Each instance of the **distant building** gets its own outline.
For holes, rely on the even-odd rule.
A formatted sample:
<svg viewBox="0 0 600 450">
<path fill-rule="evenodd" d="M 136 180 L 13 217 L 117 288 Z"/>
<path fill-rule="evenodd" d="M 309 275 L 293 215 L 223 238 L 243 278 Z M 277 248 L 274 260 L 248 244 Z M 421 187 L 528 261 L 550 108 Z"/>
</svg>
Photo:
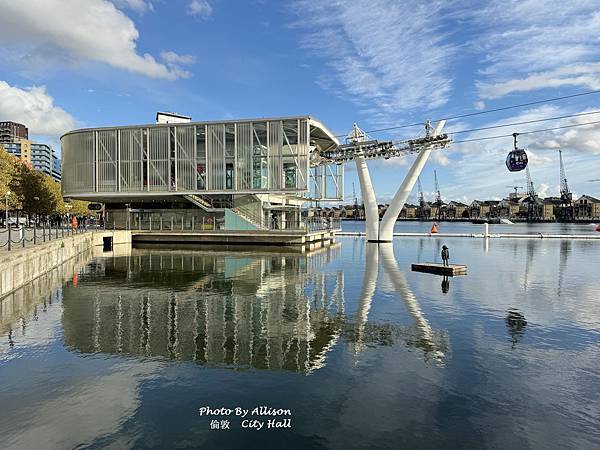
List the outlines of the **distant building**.
<svg viewBox="0 0 600 450">
<path fill-rule="evenodd" d="M 583 195 L 577 199 L 574 204 L 574 219 L 593 219 L 600 218 L 600 200 L 594 197 L 587 195 Z"/>
<path fill-rule="evenodd" d="M 450 201 L 446 207 L 446 216 L 449 218 L 456 219 L 465 217 L 469 217 L 468 209 L 468 205 L 461 202 L 455 201 Z"/>
<path fill-rule="evenodd" d="M 473 200 L 469 206 L 469 217 L 475 219 L 485 217 L 485 207 L 483 206 L 483 202 L 478 200 Z"/>
<path fill-rule="evenodd" d="M 52 177 L 57 181 L 61 181 L 61 161 L 53 152 L 52 157 Z"/>
<path fill-rule="evenodd" d="M 543 199 L 543 207 L 542 216 L 543 220 L 548 221 L 552 221 L 556 220 L 558 211 L 560 207 L 561 203 L 561 199 L 557 197 L 547 197 Z"/>
<path fill-rule="evenodd" d="M 405 204 L 402 210 L 401 209 L 400 217 L 403 218 L 411 219 L 412 218 L 416 218 L 418 214 L 418 206 L 410 204 Z"/>
<path fill-rule="evenodd" d="M 510 218 L 516 218 L 520 215 L 521 205 L 519 200 L 523 197 L 517 197 L 512 194 L 508 199 L 504 199 L 499 202 L 497 206 L 497 217 L 509 219 Z"/>
<path fill-rule="evenodd" d="M 28 128 L 22 124 L 9 121 L 0 122 L 0 142 L 4 143 L 6 142 L 8 143 L 17 141 L 23 139 L 28 139 Z"/>
<path fill-rule="evenodd" d="M 157 112 L 156 117 L 156 124 L 166 124 L 187 123 L 191 123 L 191 117 L 169 112 Z"/>
<path fill-rule="evenodd" d="M 35 169 L 51 177 L 57 181 L 61 181 L 61 172 L 60 161 L 55 155 L 51 147 L 46 144 L 34 143 L 26 139 L 12 142 L 4 142 L 2 147 L 9 153 L 17 157 L 22 161 L 29 163 Z"/>
</svg>

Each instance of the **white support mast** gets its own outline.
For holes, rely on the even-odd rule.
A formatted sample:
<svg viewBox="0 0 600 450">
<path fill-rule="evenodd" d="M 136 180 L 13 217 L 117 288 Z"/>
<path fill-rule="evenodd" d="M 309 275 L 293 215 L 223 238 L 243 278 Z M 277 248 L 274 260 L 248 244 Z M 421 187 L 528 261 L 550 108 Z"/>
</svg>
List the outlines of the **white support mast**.
<svg viewBox="0 0 600 450">
<path fill-rule="evenodd" d="M 380 142 L 371 138 L 354 123 L 352 131 L 347 135 L 346 143 L 322 152 L 311 160 L 311 166 L 325 165 L 334 163 L 340 165 L 350 161 L 355 160 L 365 211 L 366 233 L 367 242 L 388 242 L 392 240 L 393 232 L 393 226 L 432 150 L 446 148 L 452 140 L 445 134 L 441 133 L 446 121 L 442 119 L 433 130 L 429 120 L 425 125 L 427 136 L 400 142 Z M 386 212 L 380 227 L 378 205 L 366 161 L 370 159 L 400 157 L 412 153 L 418 155 Z"/>
<path fill-rule="evenodd" d="M 429 157 L 433 149 L 431 146 L 424 146 L 418 155 L 399 188 L 386 211 L 382 219 L 377 240 L 379 242 L 391 242 L 393 239 L 393 231 L 394 225 L 402 209 Z M 440 134 L 445 124 L 445 120 L 441 120 L 430 135 L 435 137 Z"/>
</svg>

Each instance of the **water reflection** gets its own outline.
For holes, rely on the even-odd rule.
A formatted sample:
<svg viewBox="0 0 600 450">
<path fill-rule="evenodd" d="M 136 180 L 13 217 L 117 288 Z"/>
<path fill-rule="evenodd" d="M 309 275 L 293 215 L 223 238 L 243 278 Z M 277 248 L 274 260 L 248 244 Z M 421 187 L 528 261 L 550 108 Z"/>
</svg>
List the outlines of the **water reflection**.
<svg viewBox="0 0 600 450">
<path fill-rule="evenodd" d="M 443 294 L 447 294 L 449 291 L 450 286 L 449 277 L 444 275 L 441 284 L 441 289 Z"/>
<path fill-rule="evenodd" d="M 133 256 L 103 260 L 90 275 L 81 279 L 78 287 L 65 287 L 63 324 L 66 345 L 84 354 L 97 352 L 136 355 L 263 369 L 281 369 L 309 373 L 324 364 L 325 356 L 343 332 L 343 275 L 341 271 L 329 273 L 308 270 L 313 264 L 326 263 L 339 253 L 339 248 L 331 248 L 323 255 L 304 256 L 264 255 L 256 258 L 252 253 L 218 254 L 203 252 L 177 254 L 154 251 Z"/>
<path fill-rule="evenodd" d="M 404 302 L 407 311 L 415 322 L 416 329 L 418 333 L 418 340 L 413 343 L 416 347 L 423 349 L 427 355 L 431 354 L 435 360 L 439 362 L 443 361 L 447 345 L 447 341 L 442 334 L 434 332 L 423 312 L 415 295 L 409 286 L 403 273 L 400 269 L 394 255 L 392 242 L 391 243 L 379 244 L 379 248 L 383 267 L 392 281 L 396 290 Z"/>
<path fill-rule="evenodd" d="M 443 359 L 447 340 L 442 333 L 435 333 L 424 316 L 395 259 L 392 245 L 366 245 L 365 271 L 360 295 L 355 313 L 346 314 L 343 270 L 324 271 L 325 267 L 340 255 L 339 245 L 308 255 L 286 254 L 258 254 L 254 251 L 184 251 L 136 250 L 132 256 L 97 260 L 80 279 L 78 284 L 66 286 L 63 293 L 63 318 L 64 338 L 68 347 L 78 352 L 119 354 L 157 357 L 241 368 L 288 370 L 307 374 L 325 365 L 328 353 L 341 338 L 358 354 L 368 345 L 395 345 L 399 343 L 418 348 L 439 362 Z M 415 326 L 380 324 L 368 319 L 376 289 L 380 257 L 383 265 Z"/>
<path fill-rule="evenodd" d="M 561 240 L 560 245 L 558 277 L 558 281 L 557 294 L 559 298 L 561 295 L 562 287 L 569 257 L 571 250 L 571 240 Z"/>
<path fill-rule="evenodd" d="M 592 407 L 597 396 L 598 326 L 597 295 L 599 285 L 593 269 L 600 263 L 596 243 L 537 240 L 527 283 L 523 283 L 526 242 L 496 239 L 487 255 L 477 240 L 454 240 L 448 242 L 472 268 L 469 277 L 453 278 L 447 297 L 440 293 L 440 278 L 400 270 L 414 262 L 421 246 L 425 260 L 435 251 L 435 240 L 396 240 L 396 248 L 366 244 L 361 240 L 344 239 L 342 256 L 336 248 L 309 256 L 275 252 L 260 255 L 255 251 L 135 251 L 131 257 L 93 259 L 76 282 L 56 279 L 52 296 L 40 289 L 20 303 L 19 295 L 2 305 L 0 351 L 0 434 L 3 448 L 193 447 L 388 448 L 489 448 L 597 448 L 599 413 Z M 201 405 L 280 405 L 293 409 L 294 429 L 281 433 L 212 432 L 195 411 Z M 443 363 L 449 356 L 447 332 L 452 338 L 452 362 L 433 365 L 435 351 Z M 556 287 L 562 270 L 564 274 L 559 298 Z"/>
<path fill-rule="evenodd" d="M 91 257 L 91 252 L 87 251 L 78 255 L 64 264 L 49 271 L 18 290 L 0 299 L 0 335 L 6 335 L 8 339 L 4 342 L 0 342 L 0 352 L 4 350 L 4 346 L 13 347 L 20 339 L 29 335 L 31 324 L 38 322 L 40 313 L 45 313 L 58 295 L 56 289 L 84 267 Z"/>
<path fill-rule="evenodd" d="M 506 319 L 506 324 L 508 328 L 509 333 L 511 337 L 512 345 L 513 350 L 517 343 L 522 339 L 527 323 L 524 315 L 516 309 L 510 308 L 508 312 Z"/>
<path fill-rule="evenodd" d="M 406 344 L 423 350 L 426 356 L 431 354 L 436 361 L 441 362 L 444 357 L 444 351 L 447 346 L 447 341 L 441 333 L 434 333 L 423 313 L 414 294 L 409 287 L 403 274 L 395 258 L 392 243 L 377 244 L 369 243 L 366 247 L 366 255 L 365 268 L 357 315 L 354 337 L 354 353 L 357 354 L 364 349 L 366 338 L 373 335 L 366 332 L 369 313 L 377 286 L 379 266 L 380 259 L 384 271 L 391 281 L 396 291 L 404 303 L 407 311 L 416 323 L 414 328 L 403 329 L 399 327 L 394 327 L 394 338 L 403 340 Z"/>
</svg>

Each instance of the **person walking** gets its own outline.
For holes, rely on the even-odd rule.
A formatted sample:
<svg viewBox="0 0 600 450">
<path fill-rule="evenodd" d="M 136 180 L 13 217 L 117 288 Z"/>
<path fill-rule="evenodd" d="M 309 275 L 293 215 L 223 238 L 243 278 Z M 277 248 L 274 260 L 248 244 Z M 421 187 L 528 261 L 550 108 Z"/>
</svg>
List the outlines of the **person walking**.
<svg viewBox="0 0 600 450">
<path fill-rule="evenodd" d="M 443 245 L 441 253 L 441 255 L 444 267 L 445 266 L 449 266 L 449 257 L 450 259 L 449 251 L 448 247 L 445 245 Z"/>
</svg>

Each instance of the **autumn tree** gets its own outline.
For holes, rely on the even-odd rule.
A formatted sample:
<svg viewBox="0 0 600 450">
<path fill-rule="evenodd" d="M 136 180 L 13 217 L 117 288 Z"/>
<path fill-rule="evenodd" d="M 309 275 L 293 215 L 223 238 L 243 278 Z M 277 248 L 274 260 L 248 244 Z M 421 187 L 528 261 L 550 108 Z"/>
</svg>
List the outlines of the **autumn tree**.
<svg viewBox="0 0 600 450">
<path fill-rule="evenodd" d="M 6 210 L 6 198 L 7 192 L 11 192 L 8 196 L 9 210 L 21 209 L 21 204 L 17 195 L 15 195 L 11 188 L 15 176 L 20 163 L 18 159 L 4 150 L 1 144 L 0 147 L 0 188 L 1 210 Z"/>
</svg>

